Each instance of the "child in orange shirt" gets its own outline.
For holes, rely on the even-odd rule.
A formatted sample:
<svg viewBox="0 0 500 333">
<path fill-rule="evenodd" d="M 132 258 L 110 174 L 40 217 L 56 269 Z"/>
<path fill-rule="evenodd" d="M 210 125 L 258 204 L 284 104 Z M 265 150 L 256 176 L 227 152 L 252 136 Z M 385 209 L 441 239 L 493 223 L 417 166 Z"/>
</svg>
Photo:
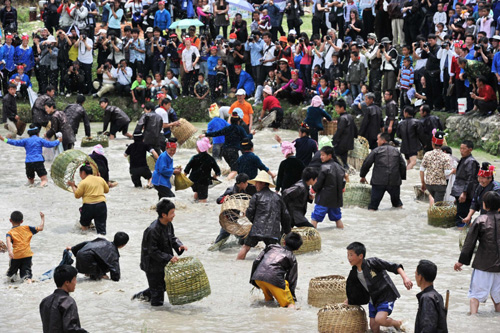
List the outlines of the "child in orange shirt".
<svg viewBox="0 0 500 333">
<path fill-rule="evenodd" d="M 17 210 L 11 213 L 10 221 L 13 227 L 6 235 L 6 240 L 10 261 L 9 268 L 7 272 L 8 279 L 13 282 L 12 278 L 16 275 L 18 270 L 20 271 L 20 276 L 22 280 L 26 280 L 26 282 L 31 283 L 32 273 L 31 269 L 33 252 L 31 250 L 30 243 L 32 236 L 38 232 L 43 230 L 45 221 L 44 214 L 40 211 L 41 222 L 38 227 L 24 226 L 20 226 L 23 222 L 23 214 Z"/>
</svg>

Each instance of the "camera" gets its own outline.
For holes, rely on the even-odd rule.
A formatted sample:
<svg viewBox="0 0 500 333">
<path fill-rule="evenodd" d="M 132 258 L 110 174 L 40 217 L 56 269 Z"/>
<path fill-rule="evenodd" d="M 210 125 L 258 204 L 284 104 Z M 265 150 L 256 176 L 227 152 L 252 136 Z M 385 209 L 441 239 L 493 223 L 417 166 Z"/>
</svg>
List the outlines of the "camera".
<svg viewBox="0 0 500 333">
<path fill-rule="evenodd" d="M 200 40 L 203 41 L 205 40 L 205 36 L 203 34 L 201 37 L 200 35 Z"/>
<path fill-rule="evenodd" d="M 450 43 L 446 42 L 442 44 L 441 47 L 443 49 L 445 49 L 450 46 Z"/>
<path fill-rule="evenodd" d="M 423 45 L 423 48 L 428 48 L 429 47 L 429 43 L 425 42 Z"/>
<path fill-rule="evenodd" d="M 299 43 L 303 43 L 304 42 L 304 38 L 299 38 Z"/>
<path fill-rule="evenodd" d="M 474 50 L 477 51 L 479 51 L 481 49 L 481 45 L 479 44 L 475 44 L 474 46 Z"/>
<path fill-rule="evenodd" d="M 278 41 L 277 40 L 274 44 L 276 45 L 274 46 L 280 46 L 280 42 Z"/>
<path fill-rule="evenodd" d="M 111 41 L 115 42 L 116 40 L 116 36 L 112 35 L 110 38 Z"/>
<path fill-rule="evenodd" d="M 87 37 L 86 34 L 81 33 L 83 34 L 79 35 L 81 36 L 84 41 Z"/>
<path fill-rule="evenodd" d="M 368 42 L 367 41 L 363 43 L 363 48 L 368 48 L 370 46 Z"/>
<path fill-rule="evenodd" d="M 380 44 L 379 47 L 380 50 L 384 50 L 385 49 L 385 45 L 384 44 Z"/>
<path fill-rule="evenodd" d="M 331 40 L 331 36 L 327 35 L 326 38 L 327 41 L 330 41 Z"/>
<path fill-rule="evenodd" d="M 103 70 L 105 71 L 109 70 L 109 65 L 108 64 L 104 64 Z"/>
<path fill-rule="evenodd" d="M 343 49 L 348 49 L 349 47 L 350 46 L 346 43 L 343 43 L 342 46 Z"/>
</svg>

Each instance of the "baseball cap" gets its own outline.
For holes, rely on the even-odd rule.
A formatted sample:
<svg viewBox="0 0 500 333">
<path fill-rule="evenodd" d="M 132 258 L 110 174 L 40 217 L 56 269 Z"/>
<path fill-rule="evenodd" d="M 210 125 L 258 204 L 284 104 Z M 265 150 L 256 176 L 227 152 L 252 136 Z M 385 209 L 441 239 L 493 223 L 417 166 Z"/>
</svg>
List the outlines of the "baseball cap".
<svg viewBox="0 0 500 333">
<path fill-rule="evenodd" d="M 236 93 L 237 97 L 238 95 L 242 95 L 246 96 L 246 91 L 243 89 L 238 89 Z"/>
</svg>

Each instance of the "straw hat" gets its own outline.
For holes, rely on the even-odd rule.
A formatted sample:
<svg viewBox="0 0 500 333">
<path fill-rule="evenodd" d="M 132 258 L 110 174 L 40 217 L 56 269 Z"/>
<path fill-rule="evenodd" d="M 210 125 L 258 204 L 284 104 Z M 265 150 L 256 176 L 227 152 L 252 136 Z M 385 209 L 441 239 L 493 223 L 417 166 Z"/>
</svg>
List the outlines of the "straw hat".
<svg viewBox="0 0 500 333">
<path fill-rule="evenodd" d="M 263 182 L 269 184 L 270 189 L 271 188 L 274 188 L 275 186 L 273 181 L 270 175 L 265 171 L 261 170 L 256 177 L 256 178 L 253 179 L 248 181 L 249 184 L 255 185 L 256 182 Z"/>
</svg>

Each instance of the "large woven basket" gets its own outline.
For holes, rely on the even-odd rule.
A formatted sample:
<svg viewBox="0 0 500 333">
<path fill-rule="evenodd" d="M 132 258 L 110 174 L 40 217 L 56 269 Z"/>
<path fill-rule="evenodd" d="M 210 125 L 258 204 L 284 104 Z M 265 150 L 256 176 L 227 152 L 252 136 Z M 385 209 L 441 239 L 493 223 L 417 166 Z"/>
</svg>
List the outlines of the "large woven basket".
<svg viewBox="0 0 500 333">
<path fill-rule="evenodd" d="M 173 126 L 171 129 L 172 133 L 177 140 L 177 141 L 179 145 L 180 146 L 190 138 L 197 132 L 197 129 L 190 123 L 186 120 L 186 119 L 183 118 L 179 119 L 180 126 Z"/>
<path fill-rule="evenodd" d="M 92 147 L 98 144 L 100 144 L 104 147 L 108 147 L 109 145 L 109 137 L 101 134 L 102 135 L 97 135 L 90 138 L 84 137 L 82 138 L 81 143 L 81 147 Z"/>
<path fill-rule="evenodd" d="M 359 306 L 340 304 L 334 304 L 332 305 L 328 305 L 318 311 L 318 331 L 321 333 L 333 332 L 348 333 L 363 333 L 368 331 L 366 314 L 363 308 Z"/>
<path fill-rule="evenodd" d="M 347 183 L 343 197 L 343 207 L 353 207 L 355 206 L 363 208 L 368 208 L 371 200 L 371 186 L 366 184 L 357 183 Z"/>
<path fill-rule="evenodd" d="M 348 152 L 348 164 L 353 167 L 358 171 L 360 171 L 362 165 L 369 153 L 369 144 L 366 138 L 359 136 L 354 140 L 354 149 Z"/>
<path fill-rule="evenodd" d="M 261 130 L 270 126 L 276 119 L 277 113 L 276 111 L 273 111 L 271 112 L 259 122 L 256 125 L 256 130 Z"/>
<path fill-rule="evenodd" d="M 460 251 L 461 251 L 469 230 L 469 226 L 463 227 L 459 234 L 459 238 L 458 243 L 459 241 L 459 247 Z"/>
<path fill-rule="evenodd" d="M 75 174 L 78 170 L 85 162 L 89 163 L 93 170 L 93 174 L 96 175 L 98 174 L 98 167 L 94 160 L 86 154 L 79 150 L 72 149 L 63 152 L 56 157 L 53 162 L 51 168 L 51 176 L 55 184 L 59 187 L 67 191 L 71 191 L 71 189 L 67 184 L 68 181 L 73 180 Z"/>
<path fill-rule="evenodd" d="M 338 275 L 332 275 L 326 276 L 312 278 L 309 283 L 308 298 L 308 304 L 309 304 L 315 307 L 322 307 L 329 304 L 333 304 L 340 303 L 344 302 L 347 298 L 346 293 L 346 278 L 342 276 Z"/>
<path fill-rule="evenodd" d="M 337 129 L 337 124 L 338 124 L 336 120 L 330 122 L 325 119 L 323 119 L 322 121 L 323 129 L 324 127 L 323 131 L 319 131 L 319 135 L 325 135 L 332 136 L 336 133 Z"/>
<path fill-rule="evenodd" d="M 430 194 L 426 189 L 425 193 L 421 188 L 421 185 L 415 185 L 414 188 L 414 190 L 417 202 L 418 201 L 425 202 L 429 202 L 429 194 Z"/>
<path fill-rule="evenodd" d="M 165 276 L 166 290 L 169 298 L 169 302 L 173 305 L 179 305 L 191 303 L 199 300 L 210 295 L 211 291 L 209 281 L 202 264 L 197 258 L 191 257 L 184 257 L 186 258 L 181 258 L 175 263 L 170 262 L 165 268 Z"/>
<path fill-rule="evenodd" d="M 251 196 L 244 194 L 235 194 L 228 197 L 223 203 L 221 207 L 221 211 L 219 217 L 219 221 L 222 228 L 231 234 L 238 236 L 246 237 L 251 230 L 252 224 L 245 215 L 250 202 Z"/>
<path fill-rule="evenodd" d="M 303 241 L 302 246 L 297 250 L 292 252 L 297 255 L 310 252 L 319 251 L 321 250 L 321 237 L 319 233 L 316 228 L 308 227 L 296 227 L 292 229 L 292 232 L 298 233 L 301 237 Z M 281 239 L 281 243 L 284 247 L 285 243 L 285 234 Z"/>
<path fill-rule="evenodd" d="M 427 210 L 428 216 L 428 224 L 432 226 L 446 228 L 450 228 L 456 226 L 456 220 L 457 208 L 453 202 L 441 201 L 442 202 L 437 202 L 431 207 Z"/>
</svg>

